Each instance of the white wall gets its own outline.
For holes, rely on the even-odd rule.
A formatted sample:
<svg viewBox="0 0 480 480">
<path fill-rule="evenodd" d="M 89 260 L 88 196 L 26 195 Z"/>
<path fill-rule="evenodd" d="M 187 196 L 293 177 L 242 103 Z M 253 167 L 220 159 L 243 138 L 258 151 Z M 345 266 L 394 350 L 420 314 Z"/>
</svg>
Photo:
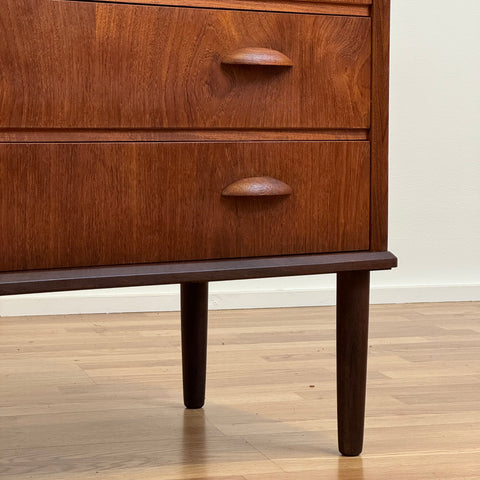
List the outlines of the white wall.
<svg viewBox="0 0 480 480">
<path fill-rule="evenodd" d="M 480 299 L 480 22 L 480 2 L 476 0 L 458 0 L 453 3 L 446 0 L 393 0 L 392 9 L 390 173 L 390 216 L 391 248 L 401 258 L 401 267 L 391 275 L 380 274 L 376 279 L 380 284 L 465 286 L 476 285 L 476 299 Z"/>
<path fill-rule="evenodd" d="M 390 189 L 390 248 L 399 258 L 399 268 L 393 271 L 373 273 L 372 302 L 396 302 L 480 300 L 480 0 L 392 0 L 391 58 Z M 6 297 L 0 300 L 0 315 L 119 311 L 168 310 L 178 309 L 178 286 L 157 287 Z M 211 308 L 228 308 L 332 304 L 334 299 L 334 276 L 316 276 L 216 283 L 211 285 Z"/>
</svg>

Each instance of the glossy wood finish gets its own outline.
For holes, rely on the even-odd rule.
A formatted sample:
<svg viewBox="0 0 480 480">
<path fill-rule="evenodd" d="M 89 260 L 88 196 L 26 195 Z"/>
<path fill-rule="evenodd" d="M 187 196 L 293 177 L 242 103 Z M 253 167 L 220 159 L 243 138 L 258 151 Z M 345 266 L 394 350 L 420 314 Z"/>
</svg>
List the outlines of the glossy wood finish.
<svg viewBox="0 0 480 480">
<path fill-rule="evenodd" d="M 118 287 L 156 285 L 174 283 L 232 280 L 286 276 L 323 274 L 346 271 L 369 270 L 387 270 L 397 266 L 397 258 L 389 252 L 356 252 L 350 253 L 270 257 L 173 263 L 66 269 L 43 270 L 20 272 L 0 273 L 0 295 L 14 295 L 18 294 Z"/>
<path fill-rule="evenodd" d="M 371 156 L 371 180 L 373 187 L 371 191 L 371 242 L 370 247 L 372 251 L 382 251 L 388 248 L 387 236 L 388 232 L 388 129 L 389 121 L 388 113 L 389 91 L 389 55 L 390 11 L 390 0 L 375 0 L 372 10 L 372 25 L 373 30 L 372 37 L 372 105 L 371 109 L 372 119 L 370 138 L 372 147 Z"/>
<path fill-rule="evenodd" d="M 369 295 L 369 287 L 370 271 L 357 271 L 355 272 L 341 272 L 337 274 L 337 340 L 336 344 L 337 372 L 337 412 L 339 449 L 342 454 L 348 456 L 356 456 L 362 452 L 363 444 L 367 365 L 368 343 Z"/>
<path fill-rule="evenodd" d="M 206 368 L 207 360 L 207 337 L 208 315 L 208 283 L 204 282 L 196 283 L 181 283 L 181 322 L 182 356 L 183 388 L 185 406 L 190 409 L 200 408 L 204 405 L 205 397 Z"/>
<path fill-rule="evenodd" d="M 3 185 L 0 203 L 0 222 L 4 227 L 0 232 L 0 271 L 120 264 L 361 250 L 369 250 L 369 144 L 365 142 L 291 142 L 287 143 L 265 143 L 71 144 L 0 144 L 0 177 Z M 295 194 L 286 197 L 256 198 L 221 198 L 223 189 L 240 178 L 265 175 L 274 177 L 290 185 Z"/>
<path fill-rule="evenodd" d="M 293 64 L 292 60 L 282 53 L 276 50 L 256 47 L 250 47 L 248 48 L 242 48 L 224 56 L 221 61 L 222 64 L 227 65 L 263 66 L 291 67 Z"/>
<path fill-rule="evenodd" d="M 222 196 L 227 197 L 246 197 L 279 196 L 292 195 L 292 189 L 290 186 L 279 180 L 271 177 L 250 177 L 248 178 L 240 179 L 229 185 L 222 191 Z"/>
<path fill-rule="evenodd" d="M 9 128 L 294 128 L 366 128 L 370 127 L 371 23 L 369 18 L 340 16 L 308 15 L 201 9 L 40 0 L 3 0 L 0 23 L 5 41 L 0 44 L 3 95 L 0 99 L 0 127 Z M 230 53 L 245 47 L 261 47 L 280 51 L 293 60 L 293 68 L 223 66 L 220 60 Z"/>
<path fill-rule="evenodd" d="M 396 267 L 396 258 L 387 251 L 388 53 L 389 2 L 385 0 L 267 0 L 139 0 L 76 1 L 4 0 L 0 14 L 1 45 L 0 142 L 14 142 L 0 144 L 0 269 L 14 271 L 0 274 L 0 295 L 106 287 L 181 283 L 183 368 L 185 406 L 196 409 L 204 404 L 206 361 L 208 281 L 337 272 L 337 357 L 339 447 L 343 455 L 357 455 L 362 451 L 367 349 L 369 271 Z M 282 195 L 262 198 L 266 192 Z"/>
<path fill-rule="evenodd" d="M 325 14 L 336 15 L 369 16 L 370 11 L 370 7 L 372 0 L 275 0 L 263 0 L 259 1 L 253 0 L 100 0 L 103 2 L 110 3 L 156 5 L 197 7 L 221 9 L 288 12 Z M 78 0 L 81 1 L 94 1 L 92 0 Z M 67 1 L 78 1 L 76 0 L 64 0 Z"/>
</svg>

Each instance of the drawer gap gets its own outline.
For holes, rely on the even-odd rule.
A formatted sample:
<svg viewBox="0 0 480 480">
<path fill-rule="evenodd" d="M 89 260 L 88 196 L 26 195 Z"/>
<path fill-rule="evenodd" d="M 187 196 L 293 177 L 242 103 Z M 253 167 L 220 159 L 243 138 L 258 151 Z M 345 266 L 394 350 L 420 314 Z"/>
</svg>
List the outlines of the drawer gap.
<svg viewBox="0 0 480 480">
<path fill-rule="evenodd" d="M 290 129 L 286 130 L 274 129 L 267 130 L 247 129 L 171 129 L 164 130 L 152 129 L 6 129 L 0 129 L 0 143 L 81 143 L 100 142 L 104 143 L 115 142 L 188 142 L 208 141 L 212 142 L 219 141 L 224 142 L 279 141 L 369 141 L 369 129 Z"/>
<path fill-rule="evenodd" d="M 139 1 L 123 0 L 55 0 L 58 1 L 65 1 L 89 3 L 116 4 L 123 5 L 179 7 L 188 8 L 197 8 L 221 10 L 241 10 L 265 12 L 291 13 L 306 14 L 342 15 L 353 16 L 370 16 L 370 10 L 371 0 L 339 0 L 331 2 L 305 1 L 306 0 L 292 1 L 271 1 L 265 6 L 265 2 L 237 0 L 230 0 L 226 6 L 224 0 L 181 0 L 177 1 L 167 0 L 143 0 Z"/>
</svg>

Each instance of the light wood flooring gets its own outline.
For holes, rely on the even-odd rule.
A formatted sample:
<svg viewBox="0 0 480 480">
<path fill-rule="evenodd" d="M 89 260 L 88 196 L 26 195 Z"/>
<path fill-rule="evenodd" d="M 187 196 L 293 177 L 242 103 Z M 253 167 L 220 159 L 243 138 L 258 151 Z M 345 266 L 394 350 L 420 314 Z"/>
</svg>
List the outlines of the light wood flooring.
<svg viewBox="0 0 480 480">
<path fill-rule="evenodd" d="M 243 480 L 416 479 L 480 479 L 480 303 L 372 306 L 371 313 L 370 347 L 366 431 L 364 454 L 357 458 L 343 458 L 338 455 L 336 441 L 334 308 L 320 308 L 220 311 L 210 313 L 207 402 L 203 410 L 187 411 L 182 406 L 179 313 L 90 315 L 10 318 L 0 318 L 0 479 L 5 480 L 164 480 L 182 479 Z"/>
</svg>

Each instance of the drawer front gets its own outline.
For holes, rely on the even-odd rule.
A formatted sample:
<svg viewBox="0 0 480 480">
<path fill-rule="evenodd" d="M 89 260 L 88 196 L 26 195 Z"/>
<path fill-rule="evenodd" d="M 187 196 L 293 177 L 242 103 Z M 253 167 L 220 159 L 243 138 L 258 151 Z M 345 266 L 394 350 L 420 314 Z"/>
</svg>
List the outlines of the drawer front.
<svg viewBox="0 0 480 480">
<path fill-rule="evenodd" d="M 369 128 L 370 122 L 371 20 L 364 17 L 256 12 L 42 0 L 3 0 L 0 15 L 0 28 L 4 41 L 0 42 L 1 85 L 4 95 L 0 95 L 0 127 L 25 128 Z"/>
<path fill-rule="evenodd" d="M 65 144 L 0 144 L 0 223 L 0 271 L 13 270 L 259 256 L 362 250 L 369 249 L 369 142 L 298 142 L 264 143 Z M 244 178 L 271 176 L 292 188 L 289 195 L 262 197 L 226 197 L 221 195 L 226 187 Z"/>
</svg>

